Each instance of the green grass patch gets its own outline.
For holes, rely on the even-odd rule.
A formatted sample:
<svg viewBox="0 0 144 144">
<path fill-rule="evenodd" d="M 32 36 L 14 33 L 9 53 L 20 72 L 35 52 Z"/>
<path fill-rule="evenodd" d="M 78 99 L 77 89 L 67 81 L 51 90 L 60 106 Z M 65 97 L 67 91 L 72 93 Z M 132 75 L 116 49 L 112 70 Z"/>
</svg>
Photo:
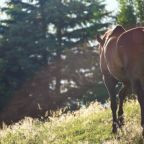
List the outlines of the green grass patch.
<svg viewBox="0 0 144 144">
<path fill-rule="evenodd" d="M 105 108 L 101 105 L 97 103 L 93 103 L 87 108 L 83 108 L 73 113 L 64 114 L 57 118 L 50 118 L 50 121 L 45 122 L 41 122 L 30 118 L 26 118 L 21 122 L 8 127 L 3 128 L 0 132 L 0 144 L 144 144 L 143 139 L 141 135 L 140 116 L 139 104 L 135 101 L 127 101 L 124 106 L 125 116 L 125 125 L 122 129 L 117 132 L 119 133 L 115 135 L 111 133 L 111 129 L 112 121 L 110 108 Z"/>
</svg>

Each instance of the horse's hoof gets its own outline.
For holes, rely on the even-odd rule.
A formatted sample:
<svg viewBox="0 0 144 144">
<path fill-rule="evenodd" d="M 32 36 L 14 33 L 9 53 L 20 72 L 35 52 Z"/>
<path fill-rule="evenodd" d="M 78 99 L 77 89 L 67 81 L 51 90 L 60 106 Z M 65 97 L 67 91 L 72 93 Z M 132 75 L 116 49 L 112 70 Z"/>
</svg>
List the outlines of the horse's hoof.
<svg viewBox="0 0 144 144">
<path fill-rule="evenodd" d="M 116 134 L 117 132 L 118 124 L 116 123 L 115 122 L 112 126 L 112 133 Z"/>
<path fill-rule="evenodd" d="M 143 128 L 142 135 L 144 139 L 144 130 Z"/>
<path fill-rule="evenodd" d="M 118 123 L 119 128 L 121 128 L 125 125 L 124 120 L 123 122 L 119 122 L 119 125 Z"/>
<path fill-rule="evenodd" d="M 117 132 L 117 128 L 115 129 L 114 127 L 112 130 L 113 135 L 114 134 L 118 133 Z"/>
<path fill-rule="evenodd" d="M 125 122 L 124 124 L 124 117 L 122 116 L 121 115 L 118 119 L 118 125 L 120 129 L 122 126 L 124 126 Z"/>
<path fill-rule="evenodd" d="M 122 115 L 118 117 L 118 121 L 121 123 L 124 123 L 124 116 Z"/>
</svg>

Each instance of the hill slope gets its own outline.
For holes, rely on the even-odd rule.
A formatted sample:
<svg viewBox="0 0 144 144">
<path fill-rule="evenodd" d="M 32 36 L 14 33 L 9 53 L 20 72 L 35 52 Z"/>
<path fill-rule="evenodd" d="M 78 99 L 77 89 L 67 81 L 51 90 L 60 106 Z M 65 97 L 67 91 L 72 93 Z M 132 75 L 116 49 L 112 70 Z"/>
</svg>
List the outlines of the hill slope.
<svg viewBox="0 0 144 144">
<path fill-rule="evenodd" d="M 139 104 L 134 101 L 130 101 L 125 103 L 125 108 L 126 124 L 121 131 L 120 129 L 117 135 L 111 134 L 111 113 L 110 108 L 103 108 L 100 104 L 96 103 L 91 104 L 88 108 L 84 108 L 72 114 L 63 115 L 58 118 L 50 118 L 50 122 L 42 122 L 28 118 L 27 118 L 20 123 L 14 125 L 10 127 L 6 127 L 0 131 L 0 144 L 142 144 L 143 140 L 141 136 L 140 115 L 139 108 Z"/>
</svg>

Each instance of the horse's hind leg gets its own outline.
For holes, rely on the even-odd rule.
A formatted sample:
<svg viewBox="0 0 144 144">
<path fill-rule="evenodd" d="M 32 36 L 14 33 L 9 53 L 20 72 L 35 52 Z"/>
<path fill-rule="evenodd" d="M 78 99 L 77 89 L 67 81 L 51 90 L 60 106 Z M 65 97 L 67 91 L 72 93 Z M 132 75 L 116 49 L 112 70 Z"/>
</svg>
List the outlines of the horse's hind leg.
<svg viewBox="0 0 144 144">
<path fill-rule="evenodd" d="M 123 124 L 124 126 L 124 117 L 123 112 L 124 114 L 123 109 L 123 103 L 125 98 L 129 93 L 130 95 L 130 89 L 131 91 L 130 86 L 129 84 L 125 84 L 121 86 L 123 87 L 120 89 L 118 96 L 119 94 L 119 98 L 120 102 L 119 100 L 119 105 L 118 116 L 119 126 L 120 128 Z"/>
<path fill-rule="evenodd" d="M 141 113 L 141 125 L 143 129 L 142 135 L 144 136 L 144 86 L 140 80 L 138 80 L 134 82 L 134 89 L 138 97 L 139 105 L 140 103 Z"/>
<path fill-rule="evenodd" d="M 112 128 L 112 132 L 115 133 L 117 132 L 117 125 L 118 127 L 117 119 L 116 110 L 117 112 L 117 107 L 116 92 L 116 88 L 115 87 L 117 83 L 117 80 L 115 79 L 111 76 L 107 74 L 108 75 L 104 75 L 103 78 L 104 82 L 109 94 L 111 102 L 111 106 L 113 121 Z"/>
</svg>

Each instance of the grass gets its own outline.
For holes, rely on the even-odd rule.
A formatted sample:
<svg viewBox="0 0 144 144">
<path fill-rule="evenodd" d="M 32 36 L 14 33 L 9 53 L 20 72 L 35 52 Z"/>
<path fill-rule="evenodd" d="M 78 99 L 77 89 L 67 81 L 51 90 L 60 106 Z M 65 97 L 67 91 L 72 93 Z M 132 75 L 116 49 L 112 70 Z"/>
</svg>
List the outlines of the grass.
<svg viewBox="0 0 144 144">
<path fill-rule="evenodd" d="M 87 108 L 83 108 L 76 112 L 62 115 L 58 118 L 49 118 L 50 120 L 43 122 L 29 118 L 26 118 L 21 122 L 9 127 L 5 126 L 0 132 L 0 144 L 144 144 L 143 139 L 141 135 L 140 116 L 139 104 L 135 101 L 126 102 L 124 107 L 126 120 L 125 121 L 125 126 L 120 130 L 119 130 L 117 135 L 111 134 L 111 113 L 110 108 L 105 108 L 96 102 L 92 104 Z"/>
</svg>

